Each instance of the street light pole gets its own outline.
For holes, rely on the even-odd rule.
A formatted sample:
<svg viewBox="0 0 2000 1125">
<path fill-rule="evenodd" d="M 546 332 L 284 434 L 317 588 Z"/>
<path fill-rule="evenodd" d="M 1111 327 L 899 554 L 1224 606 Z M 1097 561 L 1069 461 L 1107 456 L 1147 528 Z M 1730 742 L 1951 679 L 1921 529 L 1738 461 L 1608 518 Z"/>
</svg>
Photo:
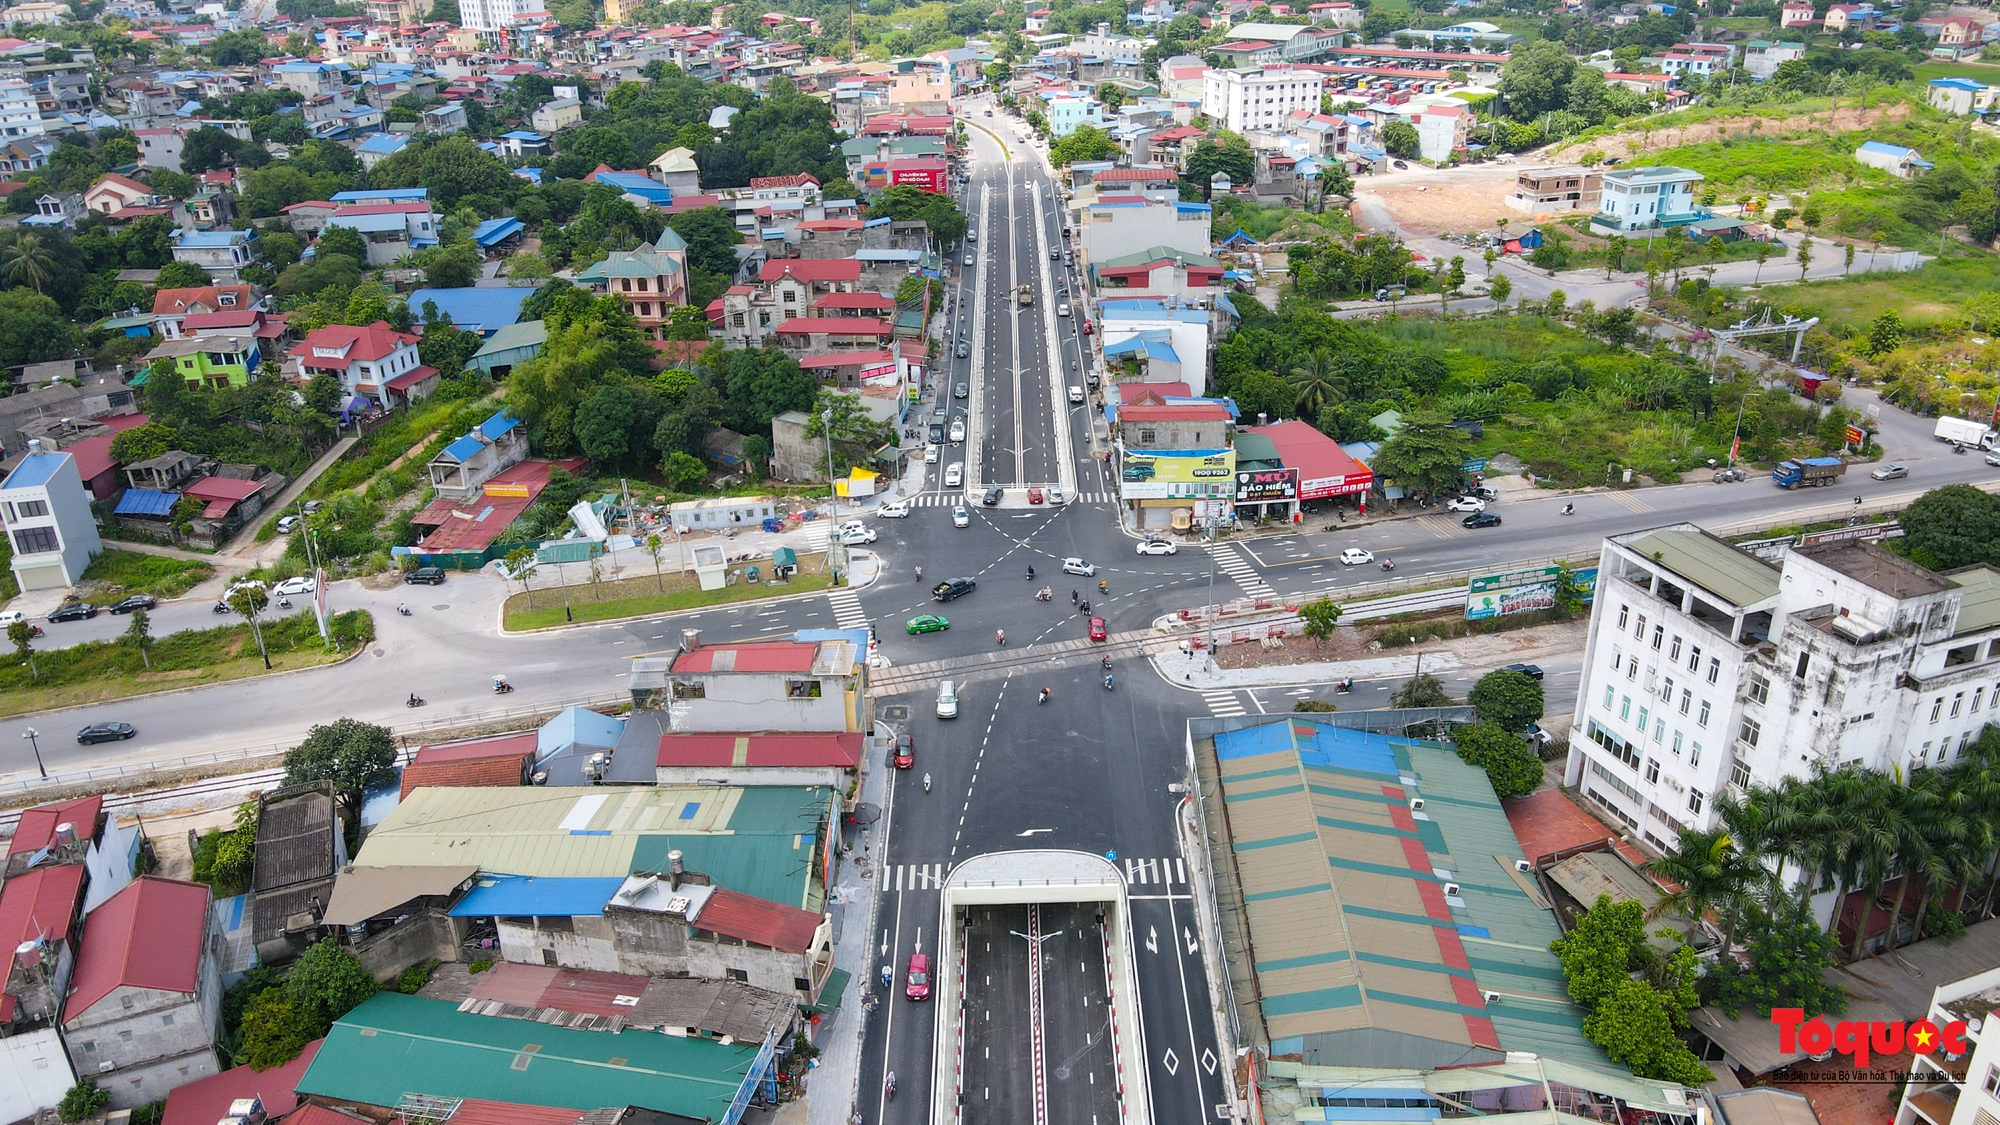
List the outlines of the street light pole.
<svg viewBox="0 0 2000 1125">
<path fill-rule="evenodd" d="M 1734 468 L 1740 433 L 1741 422 L 1748 399 L 1760 395 L 1761 391 L 1753 390 L 1746 393 L 1740 401 L 1738 414 L 1733 432 L 1727 468 Z"/>
<path fill-rule="evenodd" d="M 1422 655 L 1420 649 L 1416 653 L 1416 663 L 1415 670 L 1413 674 L 1413 680 L 1421 678 L 1421 659 Z M 1410 636 L 1410 642 L 1413 648 L 1418 644 L 1416 635 Z"/>
<path fill-rule="evenodd" d="M 1212 522 L 1205 526 L 1204 531 L 1208 546 L 1209 573 L 1208 580 L 1208 606 L 1205 618 L 1207 629 L 1206 649 L 1209 661 L 1213 663 L 1214 637 L 1214 623 L 1216 612 L 1214 588 L 1216 564 L 1215 559 L 1215 527 Z"/>
<path fill-rule="evenodd" d="M 22 738 L 30 740 L 41 778 L 46 779 L 48 775 L 39 754 L 38 737 L 38 731 L 34 728 L 25 728 Z"/>
</svg>

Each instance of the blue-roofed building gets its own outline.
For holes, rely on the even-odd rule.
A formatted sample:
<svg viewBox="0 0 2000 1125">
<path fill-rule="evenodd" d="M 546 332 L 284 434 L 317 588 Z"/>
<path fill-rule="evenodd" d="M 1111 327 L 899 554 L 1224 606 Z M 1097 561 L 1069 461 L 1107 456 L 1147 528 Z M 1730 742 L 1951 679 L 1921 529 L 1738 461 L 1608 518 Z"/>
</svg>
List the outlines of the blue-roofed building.
<svg viewBox="0 0 2000 1125">
<path fill-rule="evenodd" d="M 1231 975 L 1256 984 L 1233 992 L 1247 1036 L 1289 1067 L 1282 1078 L 1309 1090 L 1330 1121 L 1432 1121 L 1459 1104 L 1510 1105 L 1471 1092 L 1532 1086 L 1539 1099 L 1549 1080 L 1643 1110 L 1664 1107 L 1657 1125 L 1693 1125 L 1700 1095 L 1668 1082 L 1634 1080 L 1583 1035 L 1584 1012 L 1569 999 L 1561 965 L 1548 946 L 1562 932 L 1483 769 L 1462 761 L 1450 746 L 1387 734 L 1418 720 L 1470 721 L 1468 707 L 1418 713 L 1196 719 L 1189 724 L 1201 795 L 1200 820 L 1214 869 L 1221 926 L 1242 939 L 1227 944 Z M 1389 1116 L 1363 1109 L 1384 1099 L 1410 1112 Z M 1549 1069 L 1530 1075 L 1512 1072 L 1528 1064 Z"/>
<path fill-rule="evenodd" d="M 601 166 L 586 178 L 587 181 L 611 186 L 628 196 L 634 197 L 654 207 L 663 208 L 670 206 L 673 201 L 673 189 L 642 172 L 634 171 L 617 171 Z"/>
<path fill-rule="evenodd" d="M 485 483 L 506 469 L 526 459 L 528 452 L 527 437 L 522 422 L 501 410 L 451 443 L 429 463 L 431 480 L 438 499 L 462 504 L 479 496 Z"/>
<path fill-rule="evenodd" d="M 1147 299 L 1103 299 L 1098 305 L 1100 338 L 1106 357 L 1129 357 L 1147 372 L 1147 381 L 1185 382 L 1196 397 L 1206 393 L 1211 312 Z"/>
<path fill-rule="evenodd" d="M 644 755 L 630 756 L 635 759 L 628 764 L 612 754 L 625 732 L 626 720 L 581 707 L 570 707 L 539 728 L 535 768 L 544 775 L 543 783 L 550 786 L 595 784 L 598 779 L 587 776 L 586 768 L 594 755 L 604 754 L 608 760 L 602 781 L 626 781 L 619 767 L 629 765 L 633 784 L 655 784 L 656 773 L 654 760 Z"/>
<path fill-rule="evenodd" d="M 370 168 L 407 147 L 412 138 L 408 135 L 376 132 L 363 139 L 354 150 L 364 168 Z"/>
<path fill-rule="evenodd" d="M 1932 107 L 1954 115 L 1985 114 L 1992 110 L 2000 87 L 1989 86 L 1972 79 L 1960 77 L 1946 77 L 1931 80 L 1927 89 L 1927 101 Z"/>
<path fill-rule="evenodd" d="M 484 252 L 491 252 L 521 238 L 525 232 L 525 227 L 519 220 L 510 216 L 483 221 L 475 228 L 471 236 L 474 243 Z"/>
<path fill-rule="evenodd" d="M 1854 159 L 1862 165 L 1879 169 L 1901 179 L 1909 179 L 1932 170 L 1935 166 L 1911 148 L 1874 141 L 1868 141 L 1860 145 L 1854 153 Z"/>
<path fill-rule="evenodd" d="M 406 303 L 419 324 L 427 319 L 426 304 L 434 304 L 458 329 L 480 333 L 484 337 L 519 320 L 522 306 L 533 291 L 525 288 L 501 287 L 461 287 L 457 288 L 421 288 L 408 295 Z"/>
<path fill-rule="evenodd" d="M 30 440 L 30 451 L 0 485 L 0 515 L 4 520 L 12 552 L 11 569 L 22 591 L 65 588 L 77 585 L 90 561 L 104 550 L 90 509 L 91 497 L 85 489 L 75 457 L 66 452 L 42 450 L 40 442 Z"/>
<path fill-rule="evenodd" d="M 471 888 L 450 910 L 451 916 L 464 918 L 519 917 L 565 918 L 599 915 L 624 881 L 622 877 L 541 877 L 486 874 L 479 877 Z"/>
<path fill-rule="evenodd" d="M 540 155 L 549 155 L 552 149 L 549 138 L 541 133 L 529 130 L 515 130 L 501 135 L 499 139 L 501 152 L 508 156 L 519 158 Z"/>
<path fill-rule="evenodd" d="M 185 262 L 201 267 L 218 281 L 235 281 L 242 269 L 258 260 L 260 255 L 255 231 L 222 230 L 208 231 L 183 230 L 176 232 L 172 249 L 173 260 Z"/>
</svg>

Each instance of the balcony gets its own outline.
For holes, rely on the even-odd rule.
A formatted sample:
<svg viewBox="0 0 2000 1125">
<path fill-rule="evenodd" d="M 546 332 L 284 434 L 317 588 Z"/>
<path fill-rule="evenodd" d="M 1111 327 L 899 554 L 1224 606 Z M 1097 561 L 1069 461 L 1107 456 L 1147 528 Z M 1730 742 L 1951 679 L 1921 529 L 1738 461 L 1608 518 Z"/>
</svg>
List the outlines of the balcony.
<svg viewBox="0 0 2000 1125">
<path fill-rule="evenodd" d="M 1949 1125 L 1960 1095 L 1960 1086 L 1950 1083 L 1939 1083 L 1909 1095 L 1908 1104 L 1924 1119 L 1935 1125 Z"/>
</svg>

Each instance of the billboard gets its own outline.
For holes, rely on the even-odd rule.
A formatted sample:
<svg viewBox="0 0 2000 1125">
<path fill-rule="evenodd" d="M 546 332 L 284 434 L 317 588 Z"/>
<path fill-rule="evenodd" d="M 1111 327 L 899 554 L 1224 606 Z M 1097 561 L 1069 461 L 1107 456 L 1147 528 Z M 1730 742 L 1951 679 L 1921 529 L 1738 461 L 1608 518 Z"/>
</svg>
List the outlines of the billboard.
<svg viewBox="0 0 2000 1125">
<path fill-rule="evenodd" d="M 1546 611 L 1555 608 L 1558 577 L 1561 567 L 1549 565 L 1476 576 L 1468 584 L 1466 616 L 1469 620 L 1487 619 L 1524 612 Z M 1585 605 L 1592 600 L 1597 577 L 1597 567 L 1577 569 L 1573 578 L 1582 591 Z"/>
<path fill-rule="evenodd" d="M 1120 494 L 1122 499 L 1133 500 L 1232 498 L 1235 493 L 1235 451 L 1231 450 L 1183 455 L 1158 455 L 1127 453 L 1123 466 Z"/>
<path fill-rule="evenodd" d="M 1235 475 L 1236 486 L 1235 499 L 1240 504 L 1296 501 L 1299 497 L 1299 470 L 1295 468 L 1288 469 L 1239 471 Z"/>
</svg>

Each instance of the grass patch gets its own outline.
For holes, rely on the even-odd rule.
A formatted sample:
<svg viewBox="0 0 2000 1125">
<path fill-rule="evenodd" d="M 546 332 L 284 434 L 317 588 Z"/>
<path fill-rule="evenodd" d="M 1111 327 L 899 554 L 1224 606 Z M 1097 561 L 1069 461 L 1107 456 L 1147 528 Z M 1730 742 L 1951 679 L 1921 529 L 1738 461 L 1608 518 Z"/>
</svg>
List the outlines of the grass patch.
<svg viewBox="0 0 2000 1125">
<path fill-rule="evenodd" d="M 577 623 L 604 621 L 819 591 L 831 587 L 830 576 L 824 570 L 824 556 L 800 555 L 800 572 L 784 583 L 770 583 L 770 560 L 754 562 L 766 580 L 752 585 L 742 580 L 739 567 L 732 568 L 733 583 L 717 590 L 702 590 L 692 574 L 647 575 L 612 581 L 569 586 L 567 595 L 570 614 L 567 618 L 561 588 L 538 588 L 508 597 L 503 610 L 503 622 L 509 630 L 525 630 Z"/>
<path fill-rule="evenodd" d="M 214 574 L 213 566 L 206 562 L 117 549 L 107 549 L 90 563 L 83 576 L 83 582 L 94 585 L 89 593 L 121 596 L 141 593 L 167 598 L 179 596 Z"/>
<path fill-rule="evenodd" d="M 32 654 L 33 668 L 17 657 L 0 666 L 0 716 L 111 701 L 184 686 L 217 683 L 266 674 L 250 626 L 241 623 L 207 630 L 186 630 L 156 639 L 147 653 L 150 668 L 137 648 L 121 641 L 98 641 Z M 331 621 L 335 645 L 330 649 L 322 642 L 310 613 L 300 613 L 263 621 L 263 638 L 275 672 L 332 664 L 374 637 L 373 620 L 365 610 L 336 614 Z"/>
<path fill-rule="evenodd" d="M 2000 65 L 1968 60 L 1953 62 L 1937 61 L 1921 63 L 1913 68 L 1916 80 L 1927 85 L 1932 79 L 1948 77 L 1963 77 L 1989 84 L 2000 84 Z"/>
<path fill-rule="evenodd" d="M 1858 253 L 1853 277 L 1781 285 L 1764 285 L 1757 292 L 1757 299 L 1793 313 L 1822 317 L 1824 329 L 1837 334 L 1865 330 L 1884 310 L 1895 309 L 1907 325 L 1923 325 L 1949 320 L 1973 297 L 1993 291 L 1994 263 L 1986 258 L 1951 258 L 1932 261 L 1911 272 L 1863 274 L 1868 255 Z"/>
</svg>

